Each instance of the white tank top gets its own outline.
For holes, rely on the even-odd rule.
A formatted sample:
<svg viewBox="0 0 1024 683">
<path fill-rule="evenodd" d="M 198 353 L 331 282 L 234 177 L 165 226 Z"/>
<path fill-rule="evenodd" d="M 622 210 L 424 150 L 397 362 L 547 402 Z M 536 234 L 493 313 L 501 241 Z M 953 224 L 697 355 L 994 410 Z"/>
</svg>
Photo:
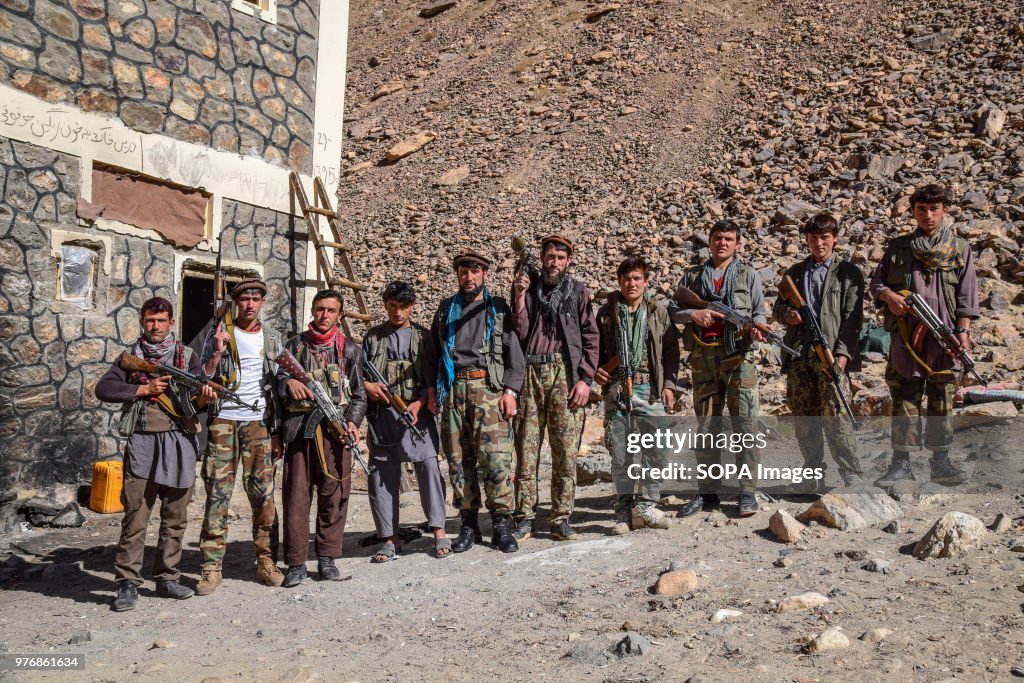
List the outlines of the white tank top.
<svg viewBox="0 0 1024 683">
<path fill-rule="evenodd" d="M 224 402 L 218 418 L 237 421 L 255 421 L 263 419 L 266 404 L 265 399 L 266 384 L 263 371 L 264 336 L 262 331 L 251 333 L 235 328 L 234 335 L 240 362 L 240 375 L 241 383 L 235 391 L 247 404 L 256 403 L 259 409 L 257 413 L 230 402 Z"/>
</svg>

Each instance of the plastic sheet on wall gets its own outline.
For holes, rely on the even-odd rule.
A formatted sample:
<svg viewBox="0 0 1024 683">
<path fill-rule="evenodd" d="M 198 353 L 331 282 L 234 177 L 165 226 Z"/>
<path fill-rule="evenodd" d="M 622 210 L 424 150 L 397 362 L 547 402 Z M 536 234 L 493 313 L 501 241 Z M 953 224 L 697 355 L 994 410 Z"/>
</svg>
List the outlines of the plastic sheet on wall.
<svg viewBox="0 0 1024 683">
<path fill-rule="evenodd" d="M 70 244 L 64 244 L 61 249 L 60 300 L 72 304 L 84 310 L 90 310 L 93 306 L 94 275 L 97 256 L 95 250 L 82 246 Z"/>
</svg>

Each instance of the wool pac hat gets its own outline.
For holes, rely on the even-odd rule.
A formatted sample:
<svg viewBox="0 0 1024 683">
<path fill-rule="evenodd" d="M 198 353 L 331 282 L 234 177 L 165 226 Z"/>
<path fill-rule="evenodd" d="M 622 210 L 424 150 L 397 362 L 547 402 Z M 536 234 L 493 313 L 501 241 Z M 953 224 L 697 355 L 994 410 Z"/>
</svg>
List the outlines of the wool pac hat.
<svg viewBox="0 0 1024 683">
<path fill-rule="evenodd" d="M 541 240 L 542 249 L 547 243 L 555 243 L 563 246 L 567 249 L 570 256 L 573 255 L 574 247 L 571 241 L 564 235 L 556 233 L 557 234 L 552 234 L 545 237 Z"/>
<path fill-rule="evenodd" d="M 232 288 L 230 292 L 231 299 L 235 299 L 246 291 L 255 289 L 260 291 L 265 298 L 268 291 L 267 285 L 260 278 L 248 278 L 236 283 Z"/>
<path fill-rule="evenodd" d="M 490 268 L 491 260 L 479 253 L 471 249 L 467 249 L 453 258 L 453 269 L 457 269 L 461 265 L 477 264 L 487 271 Z"/>
</svg>

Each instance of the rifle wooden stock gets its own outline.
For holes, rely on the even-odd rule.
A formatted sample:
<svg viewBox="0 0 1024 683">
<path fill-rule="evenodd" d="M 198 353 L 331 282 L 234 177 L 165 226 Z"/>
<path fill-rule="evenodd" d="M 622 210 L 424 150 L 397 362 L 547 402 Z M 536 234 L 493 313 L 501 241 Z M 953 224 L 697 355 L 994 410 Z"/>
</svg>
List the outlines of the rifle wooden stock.
<svg viewBox="0 0 1024 683">
<path fill-rule="evenodd" d="M 183 380 L 187 376 L 191 378 L 192 374 L 176 369 L 170 369 L 172 373 L 176 371 L 177 375 L 166 372 L 164 367 L 158 364 L 154 364 L 131 354 L 123 353 L 119 361 L 120 368 L 130 372 L 141 372 L 147 374 L 159 376 L 169 374 Z M 219 395 L 228 390 L 222 385 L 211 380 L 206 380 L 196 377 L 196 384 L 204 384 L 212 389 Z"/>
</svg>

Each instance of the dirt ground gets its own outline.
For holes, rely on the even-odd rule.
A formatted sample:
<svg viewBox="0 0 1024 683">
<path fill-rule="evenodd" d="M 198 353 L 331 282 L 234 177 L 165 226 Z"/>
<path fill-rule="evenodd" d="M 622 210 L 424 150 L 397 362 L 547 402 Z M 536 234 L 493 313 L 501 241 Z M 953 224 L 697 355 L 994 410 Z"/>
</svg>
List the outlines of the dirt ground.
<svg viewBox="0 0 1024 683">
<path fill-rule="evenodd" d="M 987 496 L 932 491 L 919 503 L 904 502 L 899 534 L 885 533 L 882 524 L 849 532 L 811 525 L 797 544 L 783 545 L 767 529 L 769 516 L 778 508 L 797 514 L 812 502 L 807 496 L 769 501 L 754 518 L 737 518 L 734 503 L 675 523 L 670 529 L 610 537 L 612 485 L 603 482 L 579 489 L 574 523 L 580 534 L 578 542 L 554 542 L 542 521 L 538 536 L 523 543 L 519 553 L 505 555 L 485 545 L 445 560 L 432 558 L 428 536 L 407 544 L 397 562 L 370 565 L 371 548 L 357 542 L 374 530 L 365 489 L 353 493 L 341 567 L 345 581 L 326 583 L 311 578 L 297 588 L 268 588 L 254 582 L 249 514 L 242 490 L 235 491 L 223 586 L 214 595 L 177 602 L 157 597 L 148 581 L 135 611 L 114 614 L 107 605 L 113 596 L 112 561 L 121 516 L 90 513 L 80 529 L 27 532 L 5 539 L 8 552 L 31 564 L 20 579 L 3 587 L 0 648 L 7 653 L 85 655 L 85 671 L 0 673 L 23 681 L 222 680 L 297 681 L 462 681 L 494 676 L 524 680 L 690 681 L 993 681 L 1010 679 L 1012 666 L 1024 665 L 1024 554 L 1011 551 L 1024 531 L 1021 488 L 1015 484 Z M 991 533 L 963 559 L 915 560 L 909 549 L 943 514 L 955 510 L 974 515 L 989 525 L 999 512 L 1016 519 L 1001 533 Z M 182 571 L 190 585 L 198 578 L 202 496 L 192 504 Z M 651 586 L 670 565 L 697 573 L 697 589 L 678 596 L 654 595 Z M 804 642 L 830 627 L 839 627 L 850 640 L 845 649 L 805 655 Z M 828 597 L 828 604 L 812 609 L 777 614 L 777 601 L 809 590 Z M 650 642 L 643 654 L 618 657 L 608 651 L 629 629 Z M 415 493 L 402 497 L 406 526 L 423 521 Z M 862 569 L 867 558 L 889 561 L 889 575 Z M 709 618 L 722 607 L 743 612 L 716 625 Z M 874 644 L 858 638 L 876 627 L 892 631 Z M 682 499 L 670 498 L 665 508 L 673 515 Z M 917 461 L 918 478 L 927 480 L 926 463 Z M 456 534 L 459 523 L 451 517 L 447 532 Z M 158 527 L 154 518 L 148 543 L 153 544 Z"/>
</svg>

